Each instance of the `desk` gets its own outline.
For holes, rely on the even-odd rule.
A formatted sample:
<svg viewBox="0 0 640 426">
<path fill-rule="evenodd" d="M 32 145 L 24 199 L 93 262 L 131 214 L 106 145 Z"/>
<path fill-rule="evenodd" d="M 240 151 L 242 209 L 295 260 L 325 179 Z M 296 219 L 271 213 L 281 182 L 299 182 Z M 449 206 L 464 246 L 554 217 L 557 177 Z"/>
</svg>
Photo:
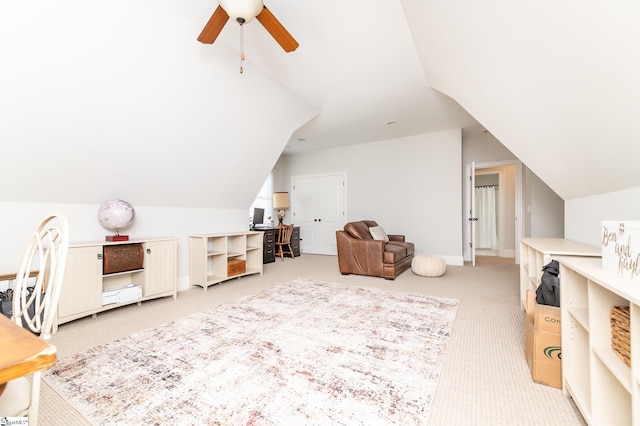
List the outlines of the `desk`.
<svg viewBox="0 0 640 426">
<path fill-rule="evenodd" d="M 275 227 L 273 228 L 256 228 L 255 231 L 259 231 L 264 233 L 263 244 L 263 263 L 265 264 L 275 262 L 275 242 L 278 240 L 279 228 Z M 295 257 L 300 256 L 300 227 L 294 227 L 291 237 L 291 246 Z M 289 252 L 284 253 L 285 257 L 290 257 Z"/>
<path fill-rule="evenodd" d="M 56 348 L 29 331 L 19 326 L 4 315 L 0 314 L 0 358 L 0 395 L 4 389 L 6 383 L 17 378 L 35 373 L 52 367 L 56 362 Z"/>
</svg>

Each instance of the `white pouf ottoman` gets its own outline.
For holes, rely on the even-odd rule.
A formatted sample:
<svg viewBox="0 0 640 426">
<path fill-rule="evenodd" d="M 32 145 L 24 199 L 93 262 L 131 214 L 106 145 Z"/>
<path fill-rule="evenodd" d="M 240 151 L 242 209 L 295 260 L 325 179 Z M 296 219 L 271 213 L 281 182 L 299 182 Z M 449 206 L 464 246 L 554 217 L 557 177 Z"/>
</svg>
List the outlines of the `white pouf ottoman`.
<svg viewBox="0 0 640 426">
<path fill-rule="evenodd" d="M 411 268 L 414 273 L 421 276 L 432 277 L 438 277 L 443 275 L 446 270 L 446 263 L 441 257 L 429 255 L 417 255 L 412 259 Z"/>
</svg>

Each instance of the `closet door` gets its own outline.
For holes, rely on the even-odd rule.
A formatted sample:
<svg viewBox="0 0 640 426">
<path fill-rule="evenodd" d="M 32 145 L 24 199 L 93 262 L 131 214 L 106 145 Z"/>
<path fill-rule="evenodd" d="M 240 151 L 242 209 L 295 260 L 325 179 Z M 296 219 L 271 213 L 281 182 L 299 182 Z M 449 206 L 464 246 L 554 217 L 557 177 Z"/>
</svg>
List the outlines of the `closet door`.
<svg viewBox="0 0 640 426">
<path fill-rule="evenodd" d="M 292 206 L 293 220 L 296 225 L 300 227 L 300 244 L 302 252 L 312 254 L 337 255 L 336 231 L 343 228 L 346 216 L 345 207 L 345 173 L 337 174 L 293 177 Z"/>
</svg>

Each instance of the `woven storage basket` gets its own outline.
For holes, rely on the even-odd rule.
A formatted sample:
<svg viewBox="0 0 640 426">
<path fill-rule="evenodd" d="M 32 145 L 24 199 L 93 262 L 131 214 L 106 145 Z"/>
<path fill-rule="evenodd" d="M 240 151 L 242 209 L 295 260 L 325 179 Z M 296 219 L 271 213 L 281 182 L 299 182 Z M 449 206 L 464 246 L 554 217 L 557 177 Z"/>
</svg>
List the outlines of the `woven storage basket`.
<svg viewBox="0 0 640 426">
<path fill-rule="evenodd" d="M 612 348 L 625 364 L 630 367 L 631 365 L 630 342 L 630 311 L 629 307 L 621 306 L 616 306 L 612 308 L 610 317 L 612 336 Z"/>
</svg>

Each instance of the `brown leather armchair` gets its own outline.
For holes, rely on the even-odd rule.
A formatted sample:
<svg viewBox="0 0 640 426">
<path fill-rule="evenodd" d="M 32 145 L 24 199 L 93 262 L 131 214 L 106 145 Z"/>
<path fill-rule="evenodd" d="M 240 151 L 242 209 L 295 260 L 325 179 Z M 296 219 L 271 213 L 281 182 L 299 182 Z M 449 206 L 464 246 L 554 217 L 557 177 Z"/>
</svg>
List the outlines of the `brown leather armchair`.
<svg viewBox="0 0 640 426">
<path fill-rule="evenodd" d="M 389 241 L 377 240 L 372 237 L 368 228 L 378 226 L 375 221 L 364 220 L 355 222 L 350 222 L 345 225 L 343 230 L 336 231 L 338 260 L 340 272 L 344 275 L 353 274 L 382 277 L 386 279 L 394 280 L 400 274 L 410 267 L 415 251 L 414 244 L 405 240 L 405 235 L 388 235 Z"/>
</svg>

